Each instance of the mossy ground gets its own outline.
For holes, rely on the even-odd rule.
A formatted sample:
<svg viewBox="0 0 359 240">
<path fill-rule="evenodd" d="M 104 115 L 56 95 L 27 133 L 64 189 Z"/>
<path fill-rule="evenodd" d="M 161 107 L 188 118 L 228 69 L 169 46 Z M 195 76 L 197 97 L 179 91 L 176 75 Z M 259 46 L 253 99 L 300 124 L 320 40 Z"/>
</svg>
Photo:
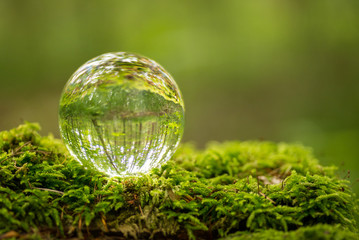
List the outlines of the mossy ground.
<svg viewBox="0 0 359 240">
<path fill-rule="evenodd" d="M 110 179 L 93 169 L 86 169 L 70 157 L 61 141 L 50 136 L 42 137 L 38 134 L 39 125 L 27 123 L 13 130 L 0 132 L 0 238 L 51 239 L 74 238 L 124 239 L 128 238 L 143 239 L 302 239 L 357 239 L 358 202 L 350 188 L 348 181 L 336 177 L 334 168 L 320 166 L 309 149 L 300 145 L 268 142 L 238 142 L 212 143 L 203 151 L 196 150 L 192 145 L 183 145 L 171 160 L 160 168 L 138 177 L 116 178 Z"/>
</svg>

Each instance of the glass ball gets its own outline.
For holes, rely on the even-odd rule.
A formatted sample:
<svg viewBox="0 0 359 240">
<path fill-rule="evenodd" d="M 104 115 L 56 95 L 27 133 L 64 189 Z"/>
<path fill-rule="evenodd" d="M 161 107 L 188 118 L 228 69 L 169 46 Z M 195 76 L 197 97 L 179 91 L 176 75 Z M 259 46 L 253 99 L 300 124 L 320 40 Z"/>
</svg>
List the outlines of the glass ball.
<svg viewBox="0 0 359 240">
<path fill-rule="evenodd" d="M 95 168 L 112 176 L 121 176 L 147 172 L 151 169 L 159 166 L 171 158 L 178 146 L 184 131 L 184 105 L 179 88 L 168 72 L 156 62 L 148 58 L 135 54 L 122 52 L 104 54 L 90 60 L 80 67 L 71 77 L 65 86 L 60 100 L 59 115 L 60 132 L 63 140 L 70 153 L 85 166 Z"/>
</svg>

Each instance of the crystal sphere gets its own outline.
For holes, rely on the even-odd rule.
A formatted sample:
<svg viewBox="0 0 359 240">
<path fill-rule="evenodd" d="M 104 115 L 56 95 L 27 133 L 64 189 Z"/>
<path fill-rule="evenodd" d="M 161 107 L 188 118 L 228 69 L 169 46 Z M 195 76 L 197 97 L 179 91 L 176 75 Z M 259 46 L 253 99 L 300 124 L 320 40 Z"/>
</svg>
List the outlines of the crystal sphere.
<svg viewBox="0 0 359 240">
<path fill-rule="evenodd" d="M 178 146 L 184 130 L 184 104 L 178 87 L 168 72 L 156 62 L 148 58 L 135 54 L 122 52 L 104 54 L 90 60 L 80 67 L 71 77 L 65 86 L 61 97 L 59 111 L 59 122 L 61 135 L 71 155 L 87 167 L 93 167 L 112 176 L 128 175 L 147 172 L 151 169 L 160 165 L 170 159 Z"/>
</svg>

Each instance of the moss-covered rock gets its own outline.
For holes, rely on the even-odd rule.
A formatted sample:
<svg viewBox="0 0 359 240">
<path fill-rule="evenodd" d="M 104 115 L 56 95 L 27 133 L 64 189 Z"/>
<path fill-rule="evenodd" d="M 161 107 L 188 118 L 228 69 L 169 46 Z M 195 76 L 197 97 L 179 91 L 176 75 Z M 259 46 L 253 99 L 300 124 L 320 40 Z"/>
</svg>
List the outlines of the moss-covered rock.
<svg viewBox="0 0 359 240">
<path fill-rule="evenodd" d="M 0 132 L 0 237 L 43 238 L 84 238 L 119 239 L 133 238 L 138 239 L 216 239 L 220 238 L 229 239 L 356 239 L 357 230 L 358 202 L 346 180 L 339 179 L 334 173 L 335 168 L 321 166 L 313 156 L 311 150 L 300 145 L 268 142 L 238 142 L 212 143 L 203 151 L 196 150 L 192 145 L 184 145 L 178 150 L 173 159 L 159 169 L 154 169 L 150 173 L 136 177 L 116 178 L 111 179 L 96 170 L 86 169 L 70 156 L 61 142 L 51 136 L 41 137 L 38 133 L 39 128 L 37 124 L 26 123 L 13 130 Z"/>
</svg>

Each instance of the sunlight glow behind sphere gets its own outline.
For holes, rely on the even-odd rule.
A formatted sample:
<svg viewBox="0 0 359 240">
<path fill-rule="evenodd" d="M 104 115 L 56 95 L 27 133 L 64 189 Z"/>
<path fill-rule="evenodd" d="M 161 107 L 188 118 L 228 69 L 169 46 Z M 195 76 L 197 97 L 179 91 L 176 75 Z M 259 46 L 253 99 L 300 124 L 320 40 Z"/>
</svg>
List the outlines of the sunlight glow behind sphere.
<svg viewBox="0 0 359 240">
<path fill-rule="evenodd" d="M 183 134 L 184 126 L 184 105 L 180 91 L 172 77 L 158 64 L 152 60 L 139 55 L 123 52 L 103 54 L 89 61 L 80 67 L 72 76 L 67 83 L 61 96 L 59 112 L 59 122 L 61 135 L 70 153 L 85 166 L 95 168 L 112 176 L 124 175 L 147 172 L 151 169 L 160 165 L 170 159 L 176 150 Z"/>
</svg>

